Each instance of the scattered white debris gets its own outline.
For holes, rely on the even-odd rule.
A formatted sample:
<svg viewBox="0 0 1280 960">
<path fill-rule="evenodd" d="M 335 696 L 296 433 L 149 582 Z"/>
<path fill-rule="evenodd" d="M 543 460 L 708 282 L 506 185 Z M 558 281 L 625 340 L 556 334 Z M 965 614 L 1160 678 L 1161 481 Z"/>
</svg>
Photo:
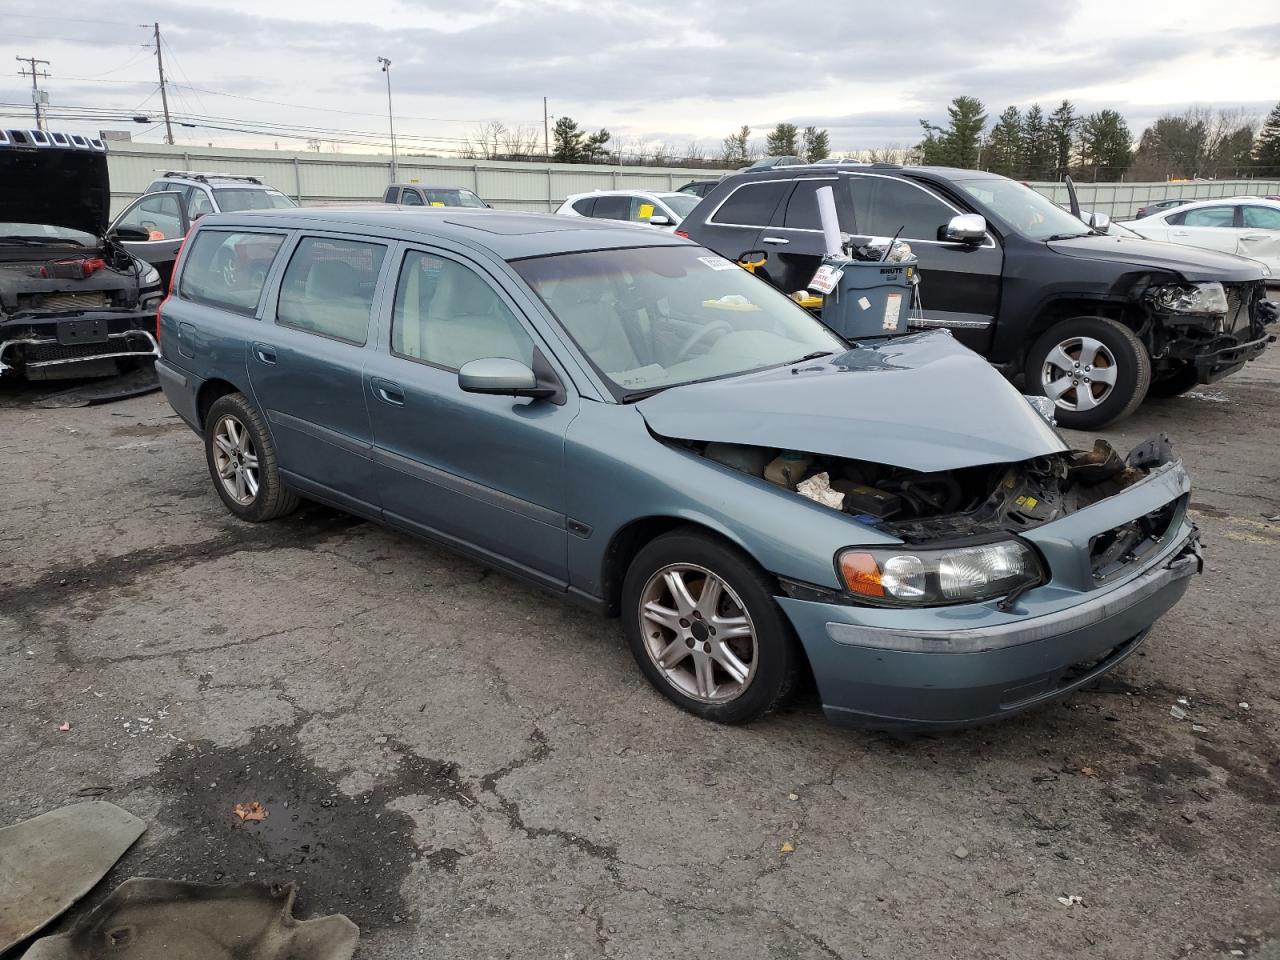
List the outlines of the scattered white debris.
<svg viewBox="0 0 1280 960">
<path fill-rule="evenodd" d="M 1242 701 L 1238 703 L 1238 707 L 1243 710 L 1249 710 L 1251 705 L 1247 702 Z"/>
<path fill-rule="evenodd" d="M 1170 709 L 1170 714 L 1173 719 L 1181 721 L 1187 719 L 1189 715 L 1187 711 L 1175 703 Z"/>
<path fill-rule="evenodd" d="M 1069 895 L 1067 896 L 1061 896 L 1057 897 L 1057 901 L 1064 906 L 1069 907 L 1083 903 L 1083 897 L 1076 895 Z"/>
</svg>

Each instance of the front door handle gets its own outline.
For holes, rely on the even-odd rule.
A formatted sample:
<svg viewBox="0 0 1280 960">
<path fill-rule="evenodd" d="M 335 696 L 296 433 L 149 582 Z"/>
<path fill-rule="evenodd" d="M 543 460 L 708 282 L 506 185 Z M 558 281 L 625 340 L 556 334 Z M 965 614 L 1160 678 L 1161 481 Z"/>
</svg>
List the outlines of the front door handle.
<svg viewBox="0 0 1280 960">
<path fill-rule="evenodd" d="M 271 345 L 263 343 L 253 343 L 252 348 L 254 354 L 260 362 L 267 364 L 275 364 L 277 361 L 276 349 Z"/>
<path fill-rule="evenodd" d="M 777 245 L 785 245 L 789 243 L 789 239 L 778 237 L 763 237 L 761 242 Z"/>
<path fill-rule="evenodd" d="M 1173 236 L 1184 237 L 1190 236 L 1189 231 L 1174 231 L 1172 234 Z"/>
<path fill-rule="evenodd" d="M 1265 235 L 1250 235 L 1241 237 L 1241 240 L 1249 242 L 1259 242 L 1268 239 Z"/>
<path fill-rule="evenodd" d="M 397 406 L 403 406 L 405 402 L 405 396 L 402 386 L 391 381 L 376 377 L 371 379 L 371 385 L 376 396 L 383 402 Z"/>
</svg>

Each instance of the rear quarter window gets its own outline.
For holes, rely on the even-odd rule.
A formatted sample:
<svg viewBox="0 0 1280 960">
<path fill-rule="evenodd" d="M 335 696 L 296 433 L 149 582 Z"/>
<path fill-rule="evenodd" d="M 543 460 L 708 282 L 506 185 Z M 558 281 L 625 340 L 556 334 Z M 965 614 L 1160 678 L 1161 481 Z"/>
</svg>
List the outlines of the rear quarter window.
<svg viewBox="0 0 1280 960">
<path fill-rule="evenodd" d="M 219 307 L 248 315 L 255 313 L 271 267 L 284 239 L 283 234 L 237 232 L 217 230 L 201 230 L 195 234 L 184 256 L 178 292 L 180 298 Z"/>
</svg>

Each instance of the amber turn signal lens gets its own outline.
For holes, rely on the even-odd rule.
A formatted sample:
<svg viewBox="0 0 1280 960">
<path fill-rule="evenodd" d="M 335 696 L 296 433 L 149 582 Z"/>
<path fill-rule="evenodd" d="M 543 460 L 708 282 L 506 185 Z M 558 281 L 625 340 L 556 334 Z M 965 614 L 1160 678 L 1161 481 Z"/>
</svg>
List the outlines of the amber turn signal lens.
<svg viewBox="0 0 1280 960">
<path fill-rule="evenodd" d="M 865 553 L 845 552 L 840 558 L 841 573 L 848 589 L 855 594 L 872 597 L 885 597 L 885 591 L 881 581 L 880 569 L 874 557 Z"/>
</svg>

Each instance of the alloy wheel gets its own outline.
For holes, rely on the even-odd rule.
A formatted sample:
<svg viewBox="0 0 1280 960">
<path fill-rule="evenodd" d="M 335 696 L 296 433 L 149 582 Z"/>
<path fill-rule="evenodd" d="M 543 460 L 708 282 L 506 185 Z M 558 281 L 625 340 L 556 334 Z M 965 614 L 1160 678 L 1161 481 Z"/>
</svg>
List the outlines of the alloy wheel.
<svg viewBox="0 0 1280 960">
<path fill-rule="evenodd" d="M 647 653 L 666 681 L 686 696 L 704 703 L 721 703 L 735 699 L 745 692 L 755 675 L 758 656 L 755 627 L 742 601 L 725 581 L 706 568 L 691 564 L 670 564 L 655 571 L 642 590 L 637 614 Z"/>
<path fill-rule="evenodd" d="M 213 442 L 215 469 L 226 493 L 240 505 L 250 505 L 256 497 L 260 486 L 259 459 L 249 432 L 243 423 L 233 415 L 225 414 L 215 424 Z"/>
<path fill-rule="evenodd" d="M 1082 336 L 1067 338 L 1052 348 L 1044 360 L 1041 371 L 1041 385 L 1044 392 L 1059 408 L 1077 412 L 1091 410 L 1105 401 L 1116 387 L 1118 369 L 1116 361 L 1110 349 L 1098 339 Z"/>
</svg>

